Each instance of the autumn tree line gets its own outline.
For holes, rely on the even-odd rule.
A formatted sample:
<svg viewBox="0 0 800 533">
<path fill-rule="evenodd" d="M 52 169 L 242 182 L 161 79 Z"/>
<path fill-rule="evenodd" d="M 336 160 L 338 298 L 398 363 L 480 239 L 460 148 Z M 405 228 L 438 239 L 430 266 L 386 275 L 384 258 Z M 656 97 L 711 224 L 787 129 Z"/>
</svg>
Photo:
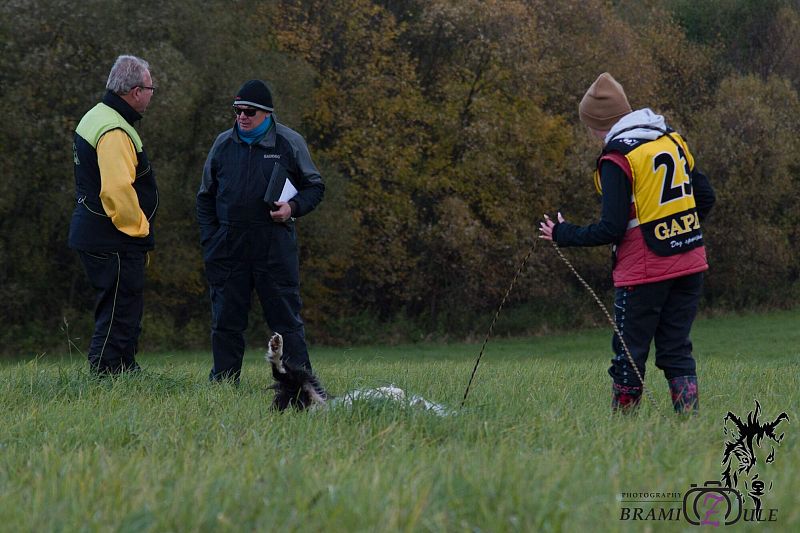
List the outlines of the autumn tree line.
<svg viewBox="0 0 800 533">
<path fill-rule="evenodd" d="M 588 224 L 600 211 L 590 175 L 599 147 L 579 124 L 576 105 L 597 74 L 608 70 L 624 85 L 633 108 L 652 107 L 683 133 L 717 192 L 718 203 L 704 230 L 710 262 L 702 308 L 707 313 L 792 306 L 800 293 L 798 278 L 800 225 L 800 6 L 797 0 L 354 0 L 236 1 L 7 0 L 0 4 L 0 257 L 3 353 L 66 352 L 69 338 L 82 350 L 91 331 L 92 295 L 76 255 L 65 244 L 73 204 L 72 132 L 81 116 L 100 99 L 112 61 L 123 52 L 149 60 L 158 89 L 139 129 L 158 178 L 161 202 L 155 226 L 157 246 L 147 272 L 143 349 L 208 347 L 209 306 L 194 209 L 204 158 L 217 134 L 233 125 L 232 96 L 245 79 L 262 78 L 272 86 L 278 120 L 303 133 L 328 187 L 321 208 L 298 222 L 304 314 L 311 341 L 330 343 L 410 341 L 421 338 L 460 339 L 482 335 L 524 256 L 535 247 L 510 296 L 497 332 L 523 334 L 603 323 L 596 305 L 535 229 L 542 214 L 560 210 L 569 221 Z M 567 249 L 569 260 L 607 302 L 611 291 L 609 249 Z M 250 328 L 262 335 L 264 323 L 254 310 Z"/>
</svg>

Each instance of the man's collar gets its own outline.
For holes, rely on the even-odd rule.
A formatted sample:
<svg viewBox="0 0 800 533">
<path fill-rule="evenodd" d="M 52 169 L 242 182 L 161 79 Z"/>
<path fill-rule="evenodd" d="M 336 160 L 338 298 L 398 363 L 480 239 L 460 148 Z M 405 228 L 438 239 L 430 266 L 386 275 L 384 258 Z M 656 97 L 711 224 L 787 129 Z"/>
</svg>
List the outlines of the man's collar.
<svg viewBox="0 0 800 533">
<path fill-rule="evenodd" d="M 142 120 L 142 115 L 135 110 L 123 99 L 112 91 L 108 90 L 105 94 L 102 101 L 105 104 L 114 109 L 128 122 L 132 125 L 137 121 Z"/>
<path fill-rule="evenodd" d="M 267 148 L 274 148 L 276 145 L 277 132 L 276 134 L 278 124 L 274 113 L 272 113 L 272 123 L 263 137 L 256 145 L 258 145 Z M 234 123 L 232 129 L 232 134 L 235 141 L 241 143 L 245 142 L 239 137 L 237 123 L 234 119 Z"/>
</svg>

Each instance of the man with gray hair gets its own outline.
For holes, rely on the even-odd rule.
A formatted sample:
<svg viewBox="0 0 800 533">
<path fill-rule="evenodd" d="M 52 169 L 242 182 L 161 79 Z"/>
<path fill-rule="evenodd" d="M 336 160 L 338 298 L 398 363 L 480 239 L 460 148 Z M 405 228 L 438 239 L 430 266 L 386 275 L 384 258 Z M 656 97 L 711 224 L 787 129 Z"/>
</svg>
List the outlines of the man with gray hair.
<svg viewBox="0 0 800 533">
<path fill-rule="evenodd" d="M 158 205 L 158 193 L 154 174 L 134 124 L 141 119 L 155 91 L 148 63 L 142 59 L 131 55 L 118 56 L 110 72 L 102 101 L 85 114 L 75 130 L 73 147 L 76 203 L 69 231 L 69 247 L 77 251 L 96 295 L 95 306 L 95 326 L 88 353 L 90 371 L 100 375 L 111 375 L 140 370 L 135 358 L 140 333 L 143 308 L 144 270 L 148 253 L 154 246 L 152 222 Z"/>
</svg>

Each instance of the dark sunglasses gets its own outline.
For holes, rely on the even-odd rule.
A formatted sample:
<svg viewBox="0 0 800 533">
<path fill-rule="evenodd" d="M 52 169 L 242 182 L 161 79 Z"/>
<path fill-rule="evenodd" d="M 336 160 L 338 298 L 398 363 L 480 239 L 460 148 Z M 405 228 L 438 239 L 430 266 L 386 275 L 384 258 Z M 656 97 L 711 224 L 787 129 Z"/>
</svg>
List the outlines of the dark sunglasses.
<svg viewBox="0 0 800 533">
<path fill-rule="evenodd" d="M 251 109 L 238 107 L 234 106 L 233 109 L 235 116 L 239 116 L 240 113 L 244 113 L 244 115 L 248 117 L 252 117 L 256 115 L 256 113 L 260 110 L 256 109 Z"/>
<path fill-rule="evenodd" d="M 153 92 L 155 91 L 156 87 L 152 86 L 146 86 L 140 85 L 136 87 L 138 87 L 141 89 L 145 89 L 150 90 Z"/>
</svg>

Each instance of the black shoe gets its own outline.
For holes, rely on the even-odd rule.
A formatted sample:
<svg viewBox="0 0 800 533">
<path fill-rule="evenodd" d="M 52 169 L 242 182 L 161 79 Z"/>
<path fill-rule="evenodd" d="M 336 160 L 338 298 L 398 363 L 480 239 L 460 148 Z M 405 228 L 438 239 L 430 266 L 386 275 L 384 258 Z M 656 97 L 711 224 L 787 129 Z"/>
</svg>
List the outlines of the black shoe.
<svg viewBox="0 0 800 533">
<path fill-rule="evenodd" d="M 233 370 L 216 373 L 213 367 L 209 375 L 209 381 L 212 383 L 229 383 L 235 386 L 238 386 L 240 382 L 240 377 L 241 371 L 239 370 L 237 371 Z"/>
<path fill-rule="evenodd" d="M 137 374 L 143 371 L 140 365 L 135 360 L 131 363 L 120 363 L 112 365 L 102 363 L 96 364 L 90 363 L 90 374 L 99 377 L 117 376 L 123 374 Z"/>
<path fill-rule="evenodd" d="M 139 373 L 143 371 L 142 367 L 135 361 L 131 363 L 122 364 L 119 369 L 117 373 L 120 374 L 122 373 L 129 374 Z"/>
</svg>

